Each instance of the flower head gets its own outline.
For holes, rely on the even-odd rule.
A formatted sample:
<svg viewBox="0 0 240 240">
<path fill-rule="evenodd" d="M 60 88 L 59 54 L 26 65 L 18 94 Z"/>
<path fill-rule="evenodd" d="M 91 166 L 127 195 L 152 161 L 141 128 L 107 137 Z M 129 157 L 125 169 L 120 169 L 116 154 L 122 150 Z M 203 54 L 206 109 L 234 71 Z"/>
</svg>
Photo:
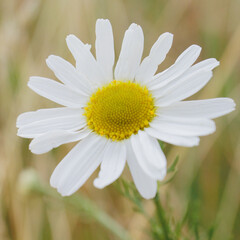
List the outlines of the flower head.
<svg viewBox="0 0 240 240">
<path fill-rule="evenodd" d="M 157 180 L 163 180 L 166 174 L 167 161 L 157 139 L 175 145 L 190 147 L 199 145 L 199 136 L 207 135 L 215 132 L 215 124 L 212 119 L 226 114 L 234 110 L 235 104 L 233 100 L 228 98 L 221 98 L 192 101 L 183 101 L 203 88 L 208 82 L 212 76 L 212 70 L 220 63 L 215 59 L 208 59 L 193 65 L 200 53 L 201 49 L 198 45 L 193 45 L 186 49 L 177 59 L 174 64 L 164 71 L 156 74 L 157 68 L 164 60 L 172 45 L 173 35 L 169 33 L 161 34 L 151 49 L 149 55 L 141 61 L 142 56 L 144 39 L 141 27 L 133 23 L 125 33 L 120 54 L 113 73 L 113 68 L 115 59 L 112 27 L 108 20 L 98 19 L 96 25 L 96 60 L 91 53 L 89 45 L 83 43 L 73 35 L 69 35 L 66 40 L 68 46 L 76 61 L 76 67 L 59 57 L 50 55 L 46 61 L 49 67 L 61 83 L 42 77 L 31 77 L 28 86 L 38 94 L 63 106 L 59 108 L 45 109 L 21 114 L 17 119 L 18 135 L 25 138 L 33 138 L 29 149 L 34 153 L 39 154 L 47 152 L 65 143 L 79 141 L 58 165 L 52 174 L 50 182 L 63 196 L 70 195 L 80 188 L 99 165 L 101 165 L 99 175 L 94 182 L 95 187 L 102 188 L 110 184 L 120 176 L 127 161 L 131 173 L 137 189 L 144 198 L 151 198 L 155 196 L 157 189 Z"/>
</svg>

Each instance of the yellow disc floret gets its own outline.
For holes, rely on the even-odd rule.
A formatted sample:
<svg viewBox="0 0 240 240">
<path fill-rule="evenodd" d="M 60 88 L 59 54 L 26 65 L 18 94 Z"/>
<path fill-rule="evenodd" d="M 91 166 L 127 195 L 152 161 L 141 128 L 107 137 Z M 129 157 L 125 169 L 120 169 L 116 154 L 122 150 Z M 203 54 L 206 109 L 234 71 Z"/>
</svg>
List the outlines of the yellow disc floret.
<svg viewBox="0 0 240 240">
<path fill-rule="evenodd" d="M 87 123 L 90 129 L 99 134 L 113 140 L 121 140 L 129 138 L 132 134 L 136 134 L 139 130 L 149 126 L 149 123 L 155 115 L 154 101 L 147 88 L 135 83 L 118 81 L 114 80 L 113 82 L 99 89 L 92 95 L 84 113 L 87 119 Z"/>
</svg>

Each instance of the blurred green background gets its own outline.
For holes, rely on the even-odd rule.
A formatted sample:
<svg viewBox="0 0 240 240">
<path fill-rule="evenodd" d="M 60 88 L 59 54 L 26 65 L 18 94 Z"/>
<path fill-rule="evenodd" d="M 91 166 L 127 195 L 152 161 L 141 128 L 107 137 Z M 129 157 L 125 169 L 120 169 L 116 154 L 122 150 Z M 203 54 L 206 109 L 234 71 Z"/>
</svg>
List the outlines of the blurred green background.
<svg viewBox="0 0 240 240">
<path fill-rule="evenodd" d="M 160 65 L 161 70 L 173 63 L 178 55 L 191 44 L 199 44 L 203 49 L 198 61 L 213 57 L 219 59 L 221 64 L 214 72 L 214 77 L 208 85 L 193 98 L 198 99 L 220 97 L 231 97 L 239 104 L 240 95 L 240 0 L 129 0 L 0 0 L 0 240 L 68 240 L 72 239 L 91 240 L 119 239 L 115 234 L 87 214 L 69 204 L 54 191 L 47 188 L 51 173 L 57 164 L 71 148 L 71 144 L 65 145 L 49 153 L 42 155 L 33 155 L 28 149 L 29 140 L 17 138 L 15 124 L 16 118 L 20 113 L 46 107 L 55 107 L 56 105 L 42 98 L 26 87 L 29 76 L 38 75 L 55 79 L 52 72 L 46 67 L 45 60 L 50 54 L 59 55 L 74 63 L 65 43 L 65 36 L 71 33 L 76 34 L 83 42 L 92 44 L 94 52 L 95 30 L 96 18 L 109 18 L 112 24 L 115 40 L 116 57 L 118 56 L 124 32 L 131 22 L 142 25 L 145 37 L 144 57 L 148 54 L 151 47 L 161 33 L 168 31 L 174 34 L 173 46 L 164 64 Z M 167 145 L 166 152 L 169 163 L 179 154 L 180 161 L 175 179 L 160 189 L 160 196 L 167 214 L 173 223 L 179 221 L 186 216 L 181 239 L 206 239 L 221 240 L 240 239 L 240 136 L 239 132 L 240 122 L 240 114 L 238 109 L 229 115 L 216 120 L 217 130 L 212 136 L 202 137 L 200 146 L 188 149 Z M 79 191 L 84 196 L 90 199 L 128 231 L 132 239 L 150 239 L 148 232 L 149 222 L 140 214 L 134 212 L 132 203 L 121 196 L 114 185 L 101 190 L 95 189 L 92 183 L 96 172 Z M 35 194 L 31 191 L 31 183 L 35 178 L 34 174 L 38 175 L 39 180 L 51 193 Z M 152 201 L 144 201 L 144 206 L 149 215 L 154 214 L 154 207 Z M 126 167 L 123 178 L 129 178 L 129 173 Z M 26 169 L 34 169 L 35 172 L 25 172 Z"/>
</svg>

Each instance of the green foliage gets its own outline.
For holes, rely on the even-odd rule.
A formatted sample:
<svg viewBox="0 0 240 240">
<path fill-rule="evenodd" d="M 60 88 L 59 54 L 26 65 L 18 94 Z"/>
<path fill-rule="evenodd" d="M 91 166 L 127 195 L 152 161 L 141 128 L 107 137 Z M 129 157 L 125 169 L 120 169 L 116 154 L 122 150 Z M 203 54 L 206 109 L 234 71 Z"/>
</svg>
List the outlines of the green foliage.
<svg viewBox="0 0 240 240">
<path fill-rule="evenodd" d="M 160 183 L 162 185 L 168 184 L 168 183 L 172 182 L 172 181 L 174 178 L 176 174 L 178 169 L 177 170 L 177 165 L 179 160 L 179 156 L 178 155 L 169 167 L 168 166 L 167 173 L 171 176 L 167 176 L 167 179 Z"/>
<path fill-rule="evenodd" d="M 155 207 L 154 215 L 149 215 L 144 206 L 144 200 L 139 194 L 133 182 L 129 182 L 123 179 L 119 179 L 115 184 L 115 186 L 120 193 L 125 197 L 130 200 L 133 205 L 133 210 L 141 214 L 146 218 L 149 223 L 149 227 L 148 234 L 152 240 L 193 240 L 191 239 L 200 240 L 211 240 L 215 230 L 216 226 L 214 225 L 205 231 L 203 231 L 200 221 L 200 209 L 201 205 L 199 199 L 198 179 L 196 178 L 192 184 L 189 198 L 190 200 L 187 206 L 185 213 L 182 218 L 176 220 L 171 217 L 171 213 L 167 202 L 167 205 L 163 207 L 161 201 L 164 200 L 160 198 L 159 191 L 153 200 L 152 200 Z M 175 177 L 178 169 L 179 155 L 173 161 L 168 168 L 167 173 L 167 180 L 158 185 L 161 186 L 171 182 Z M 189 229 L 189 233 L 187 235 L 184 230 L 185 228 Z"/>
<path fill-rule="evenodd" d="M 133 182 L 128 182 L 123 179 L 119 179 L 115 184 L 116 187 L 121 194 L 132 202 L 133 206 L 133 210 L 141 214 L 146 218 L 150 224 L 149 234 L 153 240 L 171 240 L 175 239 L 172 231 L 172 227 L 170 222 L 170 218 L 165 216 L 165 211 L 162 207 L 159 196 L 158 192 L 153 200 L 156 209 L 156 213 L 154 216 L 150 216 L 146 211 L 144 207 L 144 201 L 138 192 Z M 179 159 L 178 155 L 169 167 L 167 171 L 170 176 L 167 180 L 162 183 L 161 185 L 171 182 L 174 178 L 177 171 L 177 166 Z"/>
<path fill-rule="evenodd" d="M 134 205 L 133 210 L 140 213 L 144 215 L 146 215 L 143 204 L 143 200 L 139 193 L 138 192 L 133 182 L 127 182 L 127 181 L 123 179 L 118 179 L 120 180 L 116 181 L 115 186 L 120 193 L 125 197 L 130 200 L 133 204 Z"/>
<path fill-rule="evenodd" d="M 13 62 L 9 65 L 8 70 L 8 74 L 10 75 L 8 76 L 9 82 L 10 87 L 13 94 L 14 95 L 16 94 L 19 88 L 19 82 L 20 72 L 18 64 L 17 64 Z"/>
<path fill-rule="evenodd" d="M 177 171 L 177 165 L 179 161 L 179 156 L 176 156 L 176 157 L 170 166 L 168 167 L 167 172 L 168 173 L 172 173 L 173 171 L 173 173 Z"/>
</svg>

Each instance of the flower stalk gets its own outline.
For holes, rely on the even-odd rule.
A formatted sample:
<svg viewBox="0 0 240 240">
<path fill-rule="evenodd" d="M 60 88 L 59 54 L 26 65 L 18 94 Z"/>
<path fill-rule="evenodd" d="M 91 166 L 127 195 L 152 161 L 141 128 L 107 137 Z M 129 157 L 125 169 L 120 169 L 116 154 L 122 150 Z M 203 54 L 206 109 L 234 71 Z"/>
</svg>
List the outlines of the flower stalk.
<svg viewBox="0 0 240 240">
<path fill-rule="evenodd" d="M 173 239 L 169 236 L 171 235 L 171 230 L 170 230 L 168 222 L 166 218 L 165 213 L 160 201 L 159 195 L 158 191 L 154 199 L 153 200 L 156 207 L 156 211 L 158 219 L 162 227 L 164 238 L 166 240 L 171 240 Z"/>
</svg>

